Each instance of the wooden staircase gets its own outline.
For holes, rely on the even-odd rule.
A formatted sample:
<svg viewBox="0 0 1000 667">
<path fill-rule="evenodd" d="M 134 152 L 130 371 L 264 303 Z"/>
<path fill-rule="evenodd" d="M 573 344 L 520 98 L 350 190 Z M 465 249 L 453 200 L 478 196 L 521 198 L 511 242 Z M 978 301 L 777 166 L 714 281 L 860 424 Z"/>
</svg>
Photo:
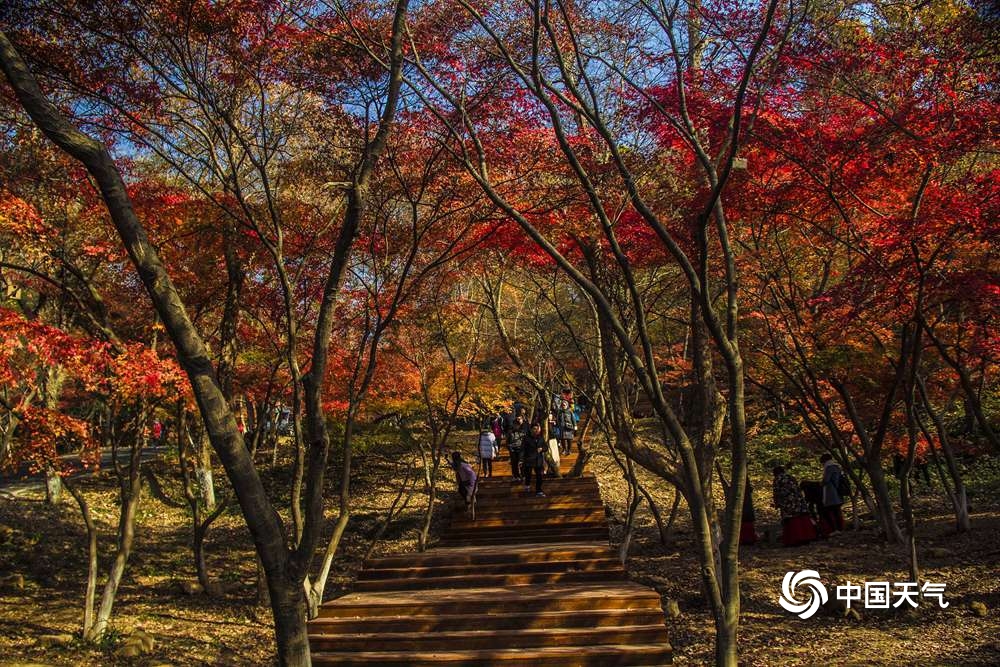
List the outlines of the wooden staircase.
<svg viewBox="0 0 1000 667">
<path fill-rule="evenodd" d="M 438 547 L 425 552 L 390 556 L 366 561 L 352 592 L 322 605 L 319 616 L 308 624 L 314 665 L 459 665 L 548 666 L 661 665 L 672 661 L 659 595 L 653 590 L 628 581 L 625 570 L 608 544 L 608 527 L 596 478 L 545 478 L 543 498 L 512 480 L 508 461 L 496 461 L 493 478 L 479 480 L 476 520 L 457 507 Z M 564 475 L 574 468 L 575 454 L 562 459 L 560 469 Z"/>
</svg>

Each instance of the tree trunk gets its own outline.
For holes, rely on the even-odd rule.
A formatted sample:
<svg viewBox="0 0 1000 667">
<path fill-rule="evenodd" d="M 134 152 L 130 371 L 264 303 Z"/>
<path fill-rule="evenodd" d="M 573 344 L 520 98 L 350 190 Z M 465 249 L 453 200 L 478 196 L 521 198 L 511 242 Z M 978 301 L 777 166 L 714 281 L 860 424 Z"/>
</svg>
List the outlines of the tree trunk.
<svg viewBox="0 0 1000 667">
<path fill-rule="evenodd" d="M 350 508 L 341 511 L 325 550 L 320 570 L 316 578 L 308 588 L 308 597 L 309 617 L 314 618 L 318 615 L 318 611 L 323 599 L 326 584 L 328 580 L 334 558 L 338 549 L 339 545 L 350 519 Z"/>
<path fill-rule="evenodd" d="M 88 564 L 85 595 L 83 624 L 81 636 L 86 637 L 90 636 L 94 624 L 93 612 L 99 564 L 98 557 L 98 532 L 93 520 L 89 507 L 82 493 L 77 489 L 73 483 L 67 480 L 65 484 L 66 488 L 78 504 L 86 528 L 88 541 L 87 560 Z"/>
<path fill-rule="evenodd" d="M 315 580 L 308 588 L 308 602 L 310 618 L 318 612 L 334 558 L 351 516 L 351 507 L 350 482 L 352 466 L 353 436 L 355 415 L 354 406 L 348 410 L 343 439 L 343 453 L 339 495 L 339 515 L 331 536 L 327 543 L 320 570 Z M 328 438 L 325 423 L 321 424 L 322 411 L 318 403 L 319 397 L 311 378 L 306 384 L 306 401 L 308 420 L 308 432 L 311 438 Z"/>
<path fill-rule="evenodd" d="M 293 463 L 292 481 L 290 505 L 294 539 L 294 544 L 298 545 L 301 541 L 304 528 L 304 518 L 302 510 L 302 495 L 306 463 L 306 452 L 302 432 L 301 407 L 297 389 L 293 389 Z M 317 435 L 311 432 L 309 437 L 313 438 Z"/>
<path fill-rule="evenodd" d="M 45 483 L 46 501 L 47 504 L 56 505 L 60 504 L 62 499 L 63 484 L 62 479 L 58 472 L 51 466 L 47 466 Z"/>
<path fill-rule="evenodd" d="M 200 429 L 199 446 L 196 458 L 196 476 L 203 506 L 208 511 L 212 511 L 216 505 L 216 501 L 211 456 L 211 445 L 207 434 L 204 429 Z"/>
<path fill-rule="evenodd" d="M 437 497 L 437 475 L 440 458 L 441 447 L 438 443 L 438 432 L 432 421 L 432 450 L 429 462 L 427 451 L 423 443 L 418 440 L 417 445 L 420 454 L 422 467 L 428 498 L 422 521 L 421 528 L 418 534 L 418 549 L 421 553 L 426 550 Z M 410 445 L 413 441 L 412 434 L 409 428 L 403 428 L 404 440 Z M 425 389 L 424 394 L 428 407 L 429 416 L 432 409 Z"/>
<path fill-rule="evenodd" d="M 436 484 L 429 485 L 427 506 L 423 518 L 420 532 L 418 536 L 418 549 L 422 552 L 426 550 L 433 518 L 434 509 L 437 497 L 436 490 Z"/>
<path fill-rule="evenodd" d="M 630 481 L 629 495 L 626 519 L 625 532 L 619 550 L 619 558 L 623 566 L 627 563 L 629 552 L 634 530 L 634 519 L 636 511 L 641 501 L 641 496 L 636 488 L 637 484 L 634 478 L 634 468 L 631 460 L 626 459 Z"/>
<path fill-rule="evenodd" d="M 375 548 L 397 515 L 403 512 L 408 506 L 413 496 L 416 486 L 417 481 L 415 478 L 412 482 L 407 478 L 389 509 L 383 521 L 381 522 L 363 556 L 362 561 L 368 560 L 374 552 Z M 407 493 L 404 501 L 403 497 L 403 493 Z M 402 505 L 398 503 L 403 500 Z"/>
<path fill-rule="evenodd" d="M 271 445 L 272 451 L 271 463 L 272 467 L 276 467 L 278 463 L 279 449 L 279 439 L 277 429 L 277 418 L 274 413 L 276 412 L 273 408 L 269 411 L 272 416 L 269 422 L 269 425 L 266 432 L 267 434 L 268 443 Z"/>
<path fill-rule="evenodd" d="M 209 575 L 205 557 L 204 543 L 207 531 L 205 527 L 201 526 L 196 526 L 194 530 L 193 541 L 193 549 L 197 578 L 205 593 L 210 595 L 210 590 L 214 587 L 212 583 Z"/>
<path fill-rule="evenodd" d="M 938 412 L 930 402 L 923 379 L 918 378 L 918 387 L 923 404 L 935 427 L 939 443 L 946 462 L 948 473 L 953 485 L 953 492 L 949 494 L 956 516 L 956 527 L 959 532 L 968 532 L 972 529 L 969 515 L 966 488 L 953 450 L 947 430 Z M 933 440 L 921 424 L 931 452 L 936 457 Z"/>
<path fill-rule="evenodd" d="M 961 362 L 957 354 L 954 356 L 949 353 L 946 347 L 929 326 L 924 325 L 924 329 L 946 363 L 954 369 L 959 377 L 960 384 L 965 393 L 964 404 L 968 423 L 968 413 L 971 412 L 983 435 L 991 445 L 995 453 L 1000 452 L 1000 437 L 993 430 L 991 425 L 982 408 L 982 403 L 977 390 L 973 383 L 968 371 Z"/>
<path fill-rule="evenodd" d="M 310 667 L 311 659 L 307 628 L 307 607 L 305 591 L 301 582 L 293 581 L 275 574 L 268 576 L 268 588 L 274 619 L 274 626 L 279 664 L 283 667 Z"/>
<path fill-rule="evenodd" d="M 919 569 L 917 557 L 914 514 L 912 504 L 911 475 L 915 459 L 917 440 L 917 428 L 914 401 L 914 387 L 912 381 L 905 391 L 908 446 L 906 460 L 902 470 L 899 493 L 906 531 L 906 544 L 909 566 L 909 581 L 919 584 Z M 915 354 L 912 363 L 915 367 L 919 355 Z"/>
<path fill-rule="evenodd" d="M 136 515 L 141 495 L 141 478 L 138 472 L 138 453 L 133 456 L 135 464 L 130 472 L 130 479 L 127 487 L 122 488 L 122 504 L 118 530 L 116 551 L 102 595 L 101 600 L 94 623 L 89 634 L 83 638 L 87 641 L 95 643 L 102 639 L 110 621 L 116 596 L 132 549 L 135 532 Z"/>
<path fill-rule="evenodd" d="M 715 663 L 717 667 L 738 667 L 737 657 L 738 642 L 737 638 L 739 603 L 738 599 L 727 600 L 724 610 L 725 618 L 716 620 L 716 658 Z"/>
<path fill-rule="evenodd" d="M 860 530 L 860 517 L 856 504 L 857 496 L 860 496 L 868 511 L 879 521 L 879 517 L 878 504 L 872 496 L 864 482 L 864 478 L 862 474 L 856 472 L 852 466 L 843 462 L 850 460 L 845 457 L 842 462 L 842 471 L 846 474 L 851 481 L 854 487 L 851 495 L 854 530 Z"/>
<path fill-rule="evenodd" d="M 50 410 L 58 410 L 58 399 L 67 375 L 61 366 L 56 365 L 47 368 L 42 372 L 43 382 L 42 396 L 46 408 Z M 46 468 L 46 480 L 45 484 L 46 496 L 46 503 L 53 505 L 61 504 L 63 487 L 62 479 L 56 468 L 49 464 Z"/>
<path fill-rule="evenodd" d="M 207 565 L 205 551 L 205 543 L 212 524 L 227 509 L 228 500 L 216 506 L 215 510 L 202 520 L 200 511 L 194 514 L 193 538 L 193 552 L 198 580 L 206 594 L 214 595 L 218 592 L 219 588 L 210 575 Z"/>
<path fill-rule="evenodd" d="M 879 460 L 866 459 L 866 469 L 872 485 L 872 491 L 875 498 L 878 519 L 887 541 L 893 544 L 902 544 L 904 541 L 902 533 L 896 519 L 881 463 Z"/>
<path fill-rule="evenodd" d="M 915 530 L 915 525 L 912 504 L 912 500 L 910 484 L 910 475 L 906 474 L 901 481 L 900 486 L 900 496 L 906 527 L 906 545 L 909 564 L 909 574 L 911 582 L 919 582 L 919 569 L 917 557 Z"/>
<path fill-rule="evenodd" d="M 262 607 L 266 607 L 270 606 L 270 596 L 268 587 L 266 574 L 259 554 L 255 554 L 256 570 L 256 589 L 257 593 L 256 600 L 257 604 Z"/>
<path fill-rule="evenodd" d="M 637 487 L 644 498 L 654 518 L 658 531 L 662 546 L 666 547 L 668 543 L 669 530 L 675 518 L 680 499 L 680 493 L 675 489 L 674 494 L 675 494 L 667 524 L 664 522 L 661 511 L 647 489 L 642 485 L 637 483 Z"/>
</svg>

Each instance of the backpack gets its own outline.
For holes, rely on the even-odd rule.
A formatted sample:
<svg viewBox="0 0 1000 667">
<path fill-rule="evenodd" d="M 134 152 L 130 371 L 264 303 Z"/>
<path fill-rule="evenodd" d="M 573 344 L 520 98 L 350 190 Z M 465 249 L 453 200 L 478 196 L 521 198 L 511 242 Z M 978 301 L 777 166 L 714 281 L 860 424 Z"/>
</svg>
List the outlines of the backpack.
<svg viewBox="0 0 1000 667">
<path fill-rule="evenodd" d="M 843 498 L 848 498 L 851 494 L 851 485 L 847 476 L 841 472 L 838 476 L 836 487 L 837 493 Z"/>
</svg>

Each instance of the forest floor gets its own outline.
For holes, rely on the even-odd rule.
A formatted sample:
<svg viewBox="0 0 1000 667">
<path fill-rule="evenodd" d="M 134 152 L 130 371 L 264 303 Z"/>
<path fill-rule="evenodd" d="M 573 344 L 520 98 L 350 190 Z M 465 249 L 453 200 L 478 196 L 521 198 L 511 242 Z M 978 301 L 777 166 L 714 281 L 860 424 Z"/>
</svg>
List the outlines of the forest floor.
<svg viewBox="0 0 1000 667">
<path fill-rule="evenodd" d="M 103 646 L 87 646 L 75 638 L 82 618 L 86 540 L 77 505 L 68 496 L 55 508 L 36 499 L 0 499 L 0 578 L 21 574 L 25 589 L 0 588 L 0 665 L 268 665 L 274 662 L 270 610 L 257 604 L 255 560 L 249 536 L 237 509 L 232 509 L 215 523 L 208 538 L 208 564 L 222 586 L 221 596 L 184 593 L 182 583 L 196 582 L 190 546 L 190 520 L 186 511 L 170 507 L 145 492 L 140 510 L 135 548 L 115 606 L 112 630 Z M 777 602 L 785 571 L 818 569 L 825 583 L 907 579 L 907 562 L 901 550 L 883 546 L 871 530 L 848 531 L 827 540 L 791 549 L 759 543 L 741 553 L 743 603 L 740 636 L 741 661 L 749 665 L 944 664 L 1000 664 L 1000 506 L 997 493 L 975 495 L 972 534 L 956 535 L 937 486 L 918 497 L 918 543 L 926 579 L 946 584 L 947 610 L 924 599 L 917 611 L 905 613 L 863 611 L 860 620 L 822 613 L 804 621 L 783 610 Z M 667 620 L 677 665 L 705 664 L 712 660 L 712 622 L 701 592 L 689 521 L 683 503 L 664 548 L 648 511 L 640 507 L 628 566 L 631 578 L 659 589 L 665 601 L 677 601 L 681 615 Z M 353 490 L 358 503 L 327 588 L 327 597 L 334 597 L 349 584 L 397 492 L 409 455 L 389 457 L 360 453 Z M 110 471 L 79 481 L 101 530 L 102 568 L 108 561 L 117 514 L 114 476 Z M 617 544 L 622 536 L 628 487 L 611 458 L 598 455 L 592 464 L 611 514 L 612 540 Z M 419 489 L 376 546 L 375 554 L 413 551 L 426 501 Z M 154 651 L 140 658 L 123 658 L 117 653 L 123 639 L 139 627 L 155 639 Z M 763 471 L 755 471 L 757 529 L 777 522 Z M 177 477 L 168 460 L 153 464 L 167 492 L 180 500 Z M 673 494 L 642 475 L 667 517 Z M 288 472 L 264 476 L 274 490 L 288 488 Z M 67 643 L 43 647 L 41 635 L 72 635 Z M 978 617 L 968 606 L 975 601 L 986 604 L 986 617 Z M 452 490 L 450 481 L 443 482 L 446 495 Z M 220 483 L 220 497 L 229 491 Z M 338 474 L 331 470 L 331 487 Z"/>
<path fill-rule="evenodd" d="M 181 585 L 197 584 L 191 545 L 191 522 L 188 510 L 169 507 L 151 494 L 146 484 L 140 506 L 134 549 L 115 604 L 110 633 L 102 646 L 92 646 L 79 641 L 86 577 L 86 534 L 77 503 L 66 493 L 60 506 L 45 505 L 41 490 L 28 498 L 0 498 L 0 581 L 13 574 L 24 578 L 24 590 L 0 586 L 0 666 L 27 665 L 270 665 L 275 662 L 270 608 L 258 604 L 256 559 L 250 537 L 235 501 L 212 526 L 207 539 L 207 565 L 221 587 L 221 595 L 186 594 Z M 360 452 L 355 455 L 352 490 L 357 500 L 326 589 L 326 598 L 335 597 L 352 581 L 367 549 L 397 494 L 410 454 L 391 457 Z M 118 515 L 116 481 L 111 469 L 78 480 L 100 530 L 101 565 L 98 598 L 110 559 Z M 415 551 L 427 497 L 418 491 L 385 532 L 374 553 Z M 140 658 L 124 658 L 118 652 L 125 638 L 137 628 L 154 637 L 154 651 Z M 165 492 L 176 500 L 183 500 L 176 458 L 152 464 Z M 288 507 L 289 463 L 278 472 L 261 475 L 276 497 L 283 488 L 282 507 Z M 332 465 L 327 477 L 329 524 L 336 520 L 335 504 L 339 473 Z M 38 638 L 44 635 L 72 635 L 72 641 L 47 647 Z M 217 494 L 221 499 L 230 493 L 222 472 L 216 471 Z M 439 500 L 435 528 L 444 503 Z M 287 512 L 282 512 L 286 525 L 290 525 Z"/>
</svg>

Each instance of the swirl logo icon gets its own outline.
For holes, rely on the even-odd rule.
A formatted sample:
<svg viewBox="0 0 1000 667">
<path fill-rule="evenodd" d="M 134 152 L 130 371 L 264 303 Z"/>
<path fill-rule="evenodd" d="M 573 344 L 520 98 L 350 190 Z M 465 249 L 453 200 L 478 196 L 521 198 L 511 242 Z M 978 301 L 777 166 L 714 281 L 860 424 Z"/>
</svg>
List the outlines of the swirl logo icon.
<svg viewBox="0 0 1000 667">
<path fill-rule="evenodd" d="M 821 580 L 818 572 L 814 570 L 804 570 L 797 572 L 787 572 L 783 579 L 781 595 L 779 602 L 784 609 L 797 615 L 803 619 L 808 619 L 816 613 L 821 605 L 826 604 L 828 600 L 828 592 Z M 795 595 L 796 589 L 801 585 L 809 590 L 809 598 L 801 602 Z"/>
</svg>

